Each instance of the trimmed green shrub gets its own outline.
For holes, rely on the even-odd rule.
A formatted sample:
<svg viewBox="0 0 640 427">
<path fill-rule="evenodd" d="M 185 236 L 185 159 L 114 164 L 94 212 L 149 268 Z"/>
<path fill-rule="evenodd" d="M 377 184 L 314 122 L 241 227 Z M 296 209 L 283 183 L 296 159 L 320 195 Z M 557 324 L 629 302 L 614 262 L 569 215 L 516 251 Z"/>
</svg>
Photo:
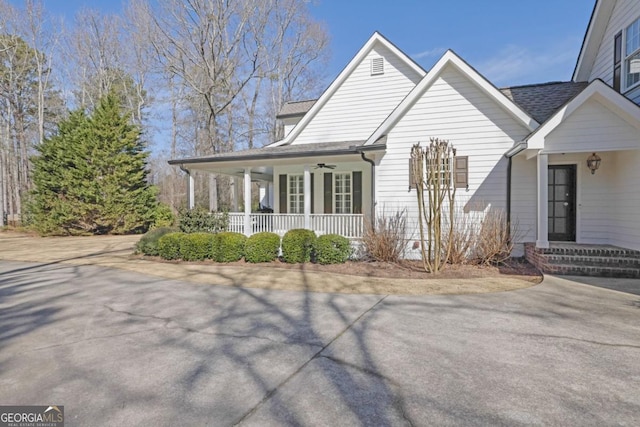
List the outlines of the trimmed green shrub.
<svg viewBox="0 0 640 427">
<path fill-rule="evenodd" d="M 291 229 L 283 236 L 282 243 L 283 260 L 288 263 L 302 263 L 310 261 L 314 243 L 316 239 L 316 235 L 312 230 L 300 229 Z"/>
<path fill-rule="evenodd" d="M 181 259 L 180 249 L 182 237 L 185 235 L 181 232 L 174 232 L 166 234 L 159 238 L 157 246 L 158 246 L 158 254 L 163 258 L 169 260 Z"/>
<path fill-rule="evenodd" d="M 173 212 L 171 208 L 167 205 L 163 203 L 159 203 L 154 212 L 154 222 L 152 225 L 152 229 L 172 227 L 176 221 L 176 217 Z"/>
<path fill-rule="evenodd" d="M 217 236 L 211 233 L 192 233 L 190 234 L 184 234 L 180 239 L 180 255 L 183 260 L 190 261 L 198 261 L 214 257 L 214 253 L 213 249 L 217 240 Z"/>
<path fill-rule="evenodd" d="M 317 263 L 322 264 L 334 264 L 343 263 L 347 261 L 352 252 L 352 248 L 348 239 L 342 236 L 335 234 L 326 234 L 318 237 L 313 244 L 313 248 Z"/>
<path fill-rule="evenodd" d="M 203 232 L 216 233 L 227 230 L 229 220 L 227 212 L 209 212 L 208 210 L 200 208 L 194 208 L 196 209 L 181 211 L 178 219 L 179 227 L 182 232 L 189 233 Z"/>
<path fill-rule="evenodd" d="M 136 253 L 140 253 L 149 256 L 159 256 L 158 247 L 158 240 L 163 236 L 170 233 L 177 231 L 175 228 L 167 227 L 163 227 L 161 228 L 157 228 L 146 233 L 142 237 L 136 244 Z"/>
<path fill-rule="evenodd" d="M 217 234 L 216 251 L 216 256 L 215 260 L 219 262 L 232 262 L 240 260 L 244 255 L 244 249 L 247 238 L 246 236 L 240 233 L 230 232 L 222 232 Z"/>
<path fill-rule="evenodd" d="M 245 246 L 245 261 L 252 263 L 269 262 L 273 261 L 277 258 L 280 245 L 280 237 L 276 233 L 266 232 L 262 232 L 251 235 L 246 241 Z"/>
</svg>

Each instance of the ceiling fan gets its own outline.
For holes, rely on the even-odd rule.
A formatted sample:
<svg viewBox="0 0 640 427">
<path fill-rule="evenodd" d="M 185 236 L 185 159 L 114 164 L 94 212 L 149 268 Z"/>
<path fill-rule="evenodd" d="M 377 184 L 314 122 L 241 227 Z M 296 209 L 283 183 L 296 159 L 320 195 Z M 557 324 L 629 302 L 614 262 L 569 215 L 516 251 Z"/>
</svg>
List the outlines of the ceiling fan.
<svg viewBox="0 0 640 427">
<path fill-rule="evenodd" d="M 317 168 L 323 169 L 321 168 L 333 169 L 337 166 L 336 165 L 332 165 L 323 163 L 317 163 L 317 165 L 313 168 L 315 169 L 319 169 Z"/>
</svg>

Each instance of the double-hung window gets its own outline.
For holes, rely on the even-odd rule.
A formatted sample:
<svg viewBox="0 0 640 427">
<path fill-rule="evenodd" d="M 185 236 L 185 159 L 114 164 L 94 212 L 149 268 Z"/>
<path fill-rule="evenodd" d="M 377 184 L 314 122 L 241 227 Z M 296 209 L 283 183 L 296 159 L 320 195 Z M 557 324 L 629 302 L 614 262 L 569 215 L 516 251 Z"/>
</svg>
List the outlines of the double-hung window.
<svg viewBox="0 0 640 427">
<path fill-rule="evenodd" d="M 348 214 L 352 213 L 352 176 L 350 172 L 345 173 L 334 173 L 334 198 L 335 208 L 334 212 L 337 214 Z"/>
<path fill-rule="evenodd" d="M 625 29 L 624 57 L 624 73 L 625 89 L 627 90 L 634 87 L 640 83 L 640 17 Z"/>
<path fill-rule="evenodd" d="M 304 179 L 303 175 L 288 175 L 288 212 L 295 214 L 300 214 L 304 213 Z"/>
</svg>

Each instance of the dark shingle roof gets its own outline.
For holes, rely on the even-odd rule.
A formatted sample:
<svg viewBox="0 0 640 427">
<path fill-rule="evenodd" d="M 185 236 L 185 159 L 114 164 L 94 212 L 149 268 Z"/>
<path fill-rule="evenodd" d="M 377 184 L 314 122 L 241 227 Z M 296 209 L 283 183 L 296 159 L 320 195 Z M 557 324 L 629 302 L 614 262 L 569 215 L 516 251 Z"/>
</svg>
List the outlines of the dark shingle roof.
<svg viewBox="0 0 640 427">
<path fill-rule="evenodd" d="M 298 116 L 302 116 L 308 112 L 317 100 L 313 99 L 315 100 L 310 100 L 290 102 L 285 103 L 276 117 L 279 118 L 293 117 Z"/>
<path fill-rule="evenodd" d="M 249 160 L 278 159 L 302 157 L 310 157 L 332 155 L 355 154 L 361 151 L 366 151 L 384 149 L 386 146 L 386 139 L 381 139 L 374 144 L 366 146 L 361 145 L 366 141 L 349 141 L 306 144 L 300 144 L 277 146 L 278 147 L 269 146 L 234 152 L 221 153 L 207 157 L 199 157 L 170 160 L 168 164 L 185 164 Z"/>
<path fill-rule="evenodd" d="M 561 107 L 567 102 L 581 92 L 588 84 L 587 82 L 551 82 L 548 83 L 511 87 L 500 89 L 504 94 L 528 113 L 539 123 L 543 123 L 549 118 Z"/>
</svg>

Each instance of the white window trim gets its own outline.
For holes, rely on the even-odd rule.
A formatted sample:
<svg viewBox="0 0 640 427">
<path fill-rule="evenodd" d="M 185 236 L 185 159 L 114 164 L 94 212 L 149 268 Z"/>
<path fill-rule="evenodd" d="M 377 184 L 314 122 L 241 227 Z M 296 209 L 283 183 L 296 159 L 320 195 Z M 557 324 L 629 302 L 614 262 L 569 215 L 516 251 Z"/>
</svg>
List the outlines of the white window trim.
<svg viewBox="0 0 640 427">
<path fill-rule="evenodd" d="M 304 174 L 287 174 L 287 212 L 293 214 L 304 214 Z M 302 178 L 302 185 L 299 192 L 294 194 L 298 196 L 298 197 L 302 197 L 302 209 L 299 213 L 298 210 L 300 209 L 296 209 L 296 212 L 292 212 L 293 210 L 291 204 L 291 195 L 292 197 L 291 188 L 291 184 L 290 177 Z"/>
<path fill-rule="evenodd" d="M 449 173 L 449 179 L 448 188 L 453 188 L 454 186 L 454 170 L 453 172 L 454 167 L 455 157 L 450 158 L 445 158 L 441 159 L 447 161 L 442 163 L 438 173 L 438 181 L 441 183 L 440 188 L 447 188 L 447 186 L 442 177 L 443 174 Z M 429 169 L 425 169 L 425 175 L 424 180 L 427 181 L 427 174 L 429 173 Z M 429 185 L 424 185 L 426 189 Z M 448 162 L 448 167 L 446 166 Z"/>
<path fill-rule="evenodd" d="M 350 207 L 349 212 L 341 212 L 340 214 L 353 214 L 353 175 L 352 171 L 346 171 L 344 172 L 333 172 L 332 183 L 333 188 L 332 195 L 333 212 L 337 214 L 337 210 L 336 199 L 337 201 L 336 183 L 337 175 L 349 175 L 349 193 L 339 193 L 342 194 L 348 194 L 350 197 Z"/>
<path fill-rule="evenodd" d="M 630 25 L 625 26 L 622 32 L 622 46 L 621 83 L 621 92 L 626 93 L 640 86 L 640 80 L 631 86 L 627 86 L 628 77 L 627 70 L 627 60 L 635 55 L 640 54 L 640 46 L 634 51 L 627 55 L 626 51 L 627 43 L 627 33 L 629 28 L 634 24 L 639 21 L 640 21 L 640 17 L 638 17 L 629 24 Z"/>
</svg>

